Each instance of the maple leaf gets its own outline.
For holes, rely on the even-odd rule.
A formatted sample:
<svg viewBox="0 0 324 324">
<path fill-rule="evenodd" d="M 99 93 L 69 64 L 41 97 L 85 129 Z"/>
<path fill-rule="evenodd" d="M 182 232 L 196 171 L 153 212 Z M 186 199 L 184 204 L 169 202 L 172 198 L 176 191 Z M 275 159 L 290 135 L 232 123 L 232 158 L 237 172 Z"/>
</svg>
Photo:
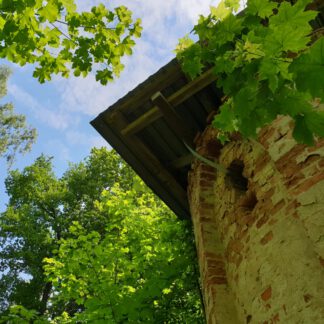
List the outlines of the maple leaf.
<svg viewBox="0 0 324 324">
<path fill-rule="evenodd" d="M 312 132 L 310 130 L 308 126 L 306 121 L 305 116 L 301 115 L 297 115 L 295 118 L 295 126 L 293 131 L 293 135 L 296 140 L 301 143 L 303 143 L 308 145 L 312 145 L 314 141 Z"/>
<path fill-rule="evenodd" d="M 289 71 L 293 73 L 295 77 L 297 88 L 302 91 L 309 91 L 314 97 L 318 97 L 324 99 L 324 39 L 323 37 L 318 40 L 311 46 L 307 52 L 299 56 L 290 66 Z"/>
<path fill-rule="evenodd" d="M 225 0 L 224 2 L 226 7 L 231 8 L 235 11 L 237 11 L 239 9 L 240 5 L 240 0 Z"/>
<path fill-rule="evenodd" d="M 233 11 L 228 7 L 227 7 L 224 1 L 221 1 L 218 5 L 217 7 L 211 6 L 210 7 L 211 14 L 214 19 L 222 21 L 223 20 Z"/>
<path fill-rule="evenodd" d="M 291 3 L 285 2 L 281 3 L 277 14 L 270 17 L 269 20 L 269 27 L 276 26 L 280 30 L 282 26 L 289 25 L 293 28 L 299 29 L 303 29 L 306 36 L 312 29 L 312 28 L 309 22 L 317 16 L 317 12 L 310 10 L 304 11 L 306 4 L 312 1 L 308 0 L 306 1 L 299 1 L 294 5 L 289 4 Z"/>
<path fill-rule="evenodd" d="M 277 9 L 278 4 L 274 2 L 265 0 L 250 0 L 248 1 L 247 14 L 257 15 L 262 18 L 265 18 L 271 16 L 273 13 L 273 11 L 276 7 Z"/>
<path fill-rule="evenodd" d="M 216 115 L 212 123 L 214 127 L 226 132 L 232 132 L 237 130 L 237 119 L 233 110 L 231 106 L 232 106 L 232 100 L 230 100 L 221 106 L 219 114 Z"/>
</svg>

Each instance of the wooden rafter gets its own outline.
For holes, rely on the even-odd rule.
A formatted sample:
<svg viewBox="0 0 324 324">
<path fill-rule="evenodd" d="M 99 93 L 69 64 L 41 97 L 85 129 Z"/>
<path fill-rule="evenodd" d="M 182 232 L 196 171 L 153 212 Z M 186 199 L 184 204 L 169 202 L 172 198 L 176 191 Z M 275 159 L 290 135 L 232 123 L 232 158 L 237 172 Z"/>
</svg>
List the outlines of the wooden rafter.
<svg viewBox="0 0 324 324">
<path fill-rule="evenodd" d="M 179 116 L 173 107 L 163 95 L 159 92 L 158 92 L 152 96 L 152 102 L 157 106 L 164 118 L 166 122 L 170 127 L 177 135 L 179 139 L 186 142 L 190 145 L 192 145 L 192 141 L 195 135 L 195 131 L 187 125 L 185 121 Z"/>
<path fill-rule="evenodd" d="M 211 83 L 217 79 L 213 73 L 212 68 L 199 77 L 187 84 L 179 90 L 167 98 L 168 103 L 174 107 L 175 107 L 183 102 L 204 88 Z M 160 109 L 156 105 L 140 117 L 131 123 L 126 126 L 121 131 L 122 135 L 126 136 L 134 134 L 144 128 L 148 125 L 162 116 Z"/>
<path fill-rule="evenodd" d="M 141 156 L 142 163 L 144 164 L 148 172 L 158 178 L 162 186 L 167 191 L 173 195 L 178 202 L 181 202 L 183 210 L 187 210 L 188 206 L 187 197 L 185 189 L 178 183 L 174 177 L 161 163 L 157 158 L 143 142 L 135 135 L 130 135 L 123 138 L 124 144 L 131 150 L 136 151 L 136 154 Z M 106 118 L 105 121 L 111 128 L 120 129 L 124 128 L 127 124 L 126 118 L 121 114 L 123 113 L 114 112 L 113 118 Z"/>
</svg>

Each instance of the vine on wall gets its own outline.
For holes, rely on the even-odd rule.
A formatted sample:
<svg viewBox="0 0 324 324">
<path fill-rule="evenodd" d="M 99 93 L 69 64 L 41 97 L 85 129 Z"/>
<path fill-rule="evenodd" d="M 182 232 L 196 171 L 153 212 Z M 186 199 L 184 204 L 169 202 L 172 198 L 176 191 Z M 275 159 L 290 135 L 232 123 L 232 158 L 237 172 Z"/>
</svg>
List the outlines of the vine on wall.
<svg viewBox="0 0 324 324">
<path fill-rule="evenodd" d="M 310 23 L 317 17 L 318 12 L 314 10 L 305 10 L 312 0 L 298 0 L 293 3 L 286 1 L 281 2 L 268 0 L 248 0 L 245 10 L 240 14 L 236 14 L 239 9 L 240 0 L 224 0 L 216 7 L 211 7 L 211 12 L 207 17 L 201 16 L 193 31 L 200 39 L 196 43 L 187 36 L 181 39 L 176 50 L 184 71 L 194 78 L 207 67 L 212 66 L 217 77 L 217 86 L 223 90 L 226 100 L 221 106 L 219 112 L 213 120 L 213 126 L 220 130 L 219 138 L 223 143 L 228 139 L 231 132 L 239 131 L 244 137 L 255 137 L 259 128 L 271 122 L 279 115 L 290 115 L 295 122 L 293 136 L 298 142 L 310 145 L 314 143 L 314 137 L 324 137 L 324 113 L 319 107 L 324 100 L 324 39 L 322 34 L 318 39 L 314 40 L 312 27 Z"/>
</svg>

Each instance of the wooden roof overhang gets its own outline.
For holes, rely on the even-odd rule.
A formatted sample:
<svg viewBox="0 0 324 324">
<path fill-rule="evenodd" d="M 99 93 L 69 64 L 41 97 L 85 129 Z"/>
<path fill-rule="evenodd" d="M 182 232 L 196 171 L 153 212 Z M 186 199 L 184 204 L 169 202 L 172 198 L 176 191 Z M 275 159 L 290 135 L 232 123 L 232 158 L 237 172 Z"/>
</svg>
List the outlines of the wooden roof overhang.
<svg viewBox="0 0 324 324">
<path fill-rule="evenodd" d="M 156 194 L 181 218 L 189 218 L 190 216 L 187 198 L 187 175 L 193 158 L 184 142 L 191 146 L 197 133 L 201 132 L 206 126 L 208 116 L 219 107 L 221 94 L 215 85 L 215 76 L 209 70 L 194 80 L 189 80 L 183 72 L 176 59 L 174 59 L 145 81 L 95 118 L 91 124 L 124 159 Z"/>
</svg>

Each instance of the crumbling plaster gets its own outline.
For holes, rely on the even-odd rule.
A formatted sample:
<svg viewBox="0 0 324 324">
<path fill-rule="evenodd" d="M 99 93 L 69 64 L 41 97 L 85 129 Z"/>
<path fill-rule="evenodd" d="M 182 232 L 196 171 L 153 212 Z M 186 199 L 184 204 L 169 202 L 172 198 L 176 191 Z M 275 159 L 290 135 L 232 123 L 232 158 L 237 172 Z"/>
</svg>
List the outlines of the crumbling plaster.
<svg viewBox="0 0 324 324">
<path fill-rule="evenodd" d="M 323 323 L 324 315 L 324 148 L 324 140 L 318 141 L 314 147 L 307 147 L 296 143 L 291 134 L 292 122 L 288 117 L 280 117 L 272 124 L 261 131 L 257 140 L 243 140 L 238 137 L 223 147 L 216 140 L 216 130 L 208 127 L 197 143 L 197 149 L 199 153 L 228 167 L 235 161 L 241 161 L 243 167 L 243 175 L 248 181 L 247 190 L 237 189 L 226 175 L 196 161 L 189 177 L 189 197 L 197 245 L 207 319 L 208 323 L 232 324 L 239 323 Z"/>
</svg>

